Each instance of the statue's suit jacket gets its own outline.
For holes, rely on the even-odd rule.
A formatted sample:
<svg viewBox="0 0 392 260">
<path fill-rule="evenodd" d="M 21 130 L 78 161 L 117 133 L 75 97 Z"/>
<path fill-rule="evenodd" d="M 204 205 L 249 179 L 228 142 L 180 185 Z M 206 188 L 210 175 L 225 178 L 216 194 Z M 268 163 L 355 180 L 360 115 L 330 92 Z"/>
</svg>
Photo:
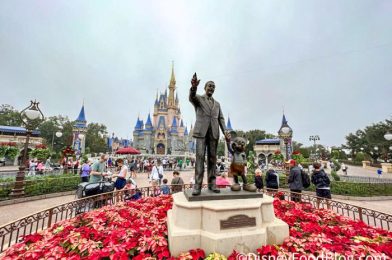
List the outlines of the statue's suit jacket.
<svg viewBox="0 0 392 260">
<path fill-rule="evenodd" d="M 207 100 L 208 96 L 204 95 L 201 96 L 196 94 L 197 88 L 190 87 L 189 99 L 195 108 L 196 114 L 196 122 L 193 131 L 193 137 L 198 138 L 205 138 L 205 137 L 210 126 L 211 127 L 212 135 L 214 139 L 219 139 L 219 126 L 224 133 L 226 131 L 225 122 L 221 109 L 219 102 L 218 102 L 212 98 L 213 101 L 212 104 Z"/>
</svg>

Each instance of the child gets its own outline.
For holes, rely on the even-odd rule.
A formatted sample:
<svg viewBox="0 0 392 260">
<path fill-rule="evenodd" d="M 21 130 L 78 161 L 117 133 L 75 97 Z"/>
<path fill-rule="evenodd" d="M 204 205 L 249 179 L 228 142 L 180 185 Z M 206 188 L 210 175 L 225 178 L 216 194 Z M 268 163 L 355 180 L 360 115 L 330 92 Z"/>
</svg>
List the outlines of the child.
<svg viewBox="0 0 392 260">
<path fill-rule="evenodd" d="M 163 180 L 163 185 L 161 185 L 160 189 L 162 194 L 166 195 L 169 194 L 170 194 L 170 187 L 167 185 L 168 181 L 166 178 L 164 179 Z"/>
<path fill-rule="evenodd" d="M 136 193 L 135 190 L 137 186 L 135 181 L 131 178 L 129 178 L 124 188 L 125 198 L 123 199 L 128 200 L 130 200 L 135 193 Z"/>
<path fill-rule="evenodd" d="M 257 189 L 257 192 L 262 192 L 264 184 L 263 186 L 263 183 L 262 172 L 258 167 L 255 172 L 255 185 Z"/>
</svg>

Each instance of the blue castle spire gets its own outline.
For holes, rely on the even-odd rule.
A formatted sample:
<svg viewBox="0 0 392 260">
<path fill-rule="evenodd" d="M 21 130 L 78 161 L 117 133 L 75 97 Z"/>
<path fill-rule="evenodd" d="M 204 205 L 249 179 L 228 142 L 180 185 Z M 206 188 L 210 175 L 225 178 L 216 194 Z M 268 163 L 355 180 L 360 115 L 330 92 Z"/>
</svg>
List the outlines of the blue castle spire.
<svg viewBox="0 0 392 260">
<path fill-rule="evenodd" d="M 230 117 L 228 117 L 227 127 L 226 125 L 226 127 L 227 131 L 232 131 L 233 129 L 231 123 Z"/>
<path fill-rule="evenodd" d="M 153 129 L 151 120 L 150 116 L 150 112 L 148 115 L 148 117 L 145 125 L 145 129 L 148 130 L 152 130 Z"/>
<path fill-rule="evenodd" d="M 76 121 L 74 126 L 77 128 L 86 128 L 86 123 L 87 123 L 85 115 L 84 104 L 83 104 L 80 112 L 79 115 L 75 121 Z"/>
<path fill-rule="evenodd" d="M 283 113 L 282 122 L 282 126 L 283 126 L 288 124 L 288 120 L 287 122 L 285 115 Z"/>
<path fill-rule="evenodd" d="M 184 135 L 187 136 L 188 136 L 188 130 L 186 126 L 185 128 Z"/>
<path fill-rule="evenodd" d="M 139 130 L 140 128 L 140 120 L 138 115 L 137 121 L 135 126 L 135 130 Z"/>
</svg>

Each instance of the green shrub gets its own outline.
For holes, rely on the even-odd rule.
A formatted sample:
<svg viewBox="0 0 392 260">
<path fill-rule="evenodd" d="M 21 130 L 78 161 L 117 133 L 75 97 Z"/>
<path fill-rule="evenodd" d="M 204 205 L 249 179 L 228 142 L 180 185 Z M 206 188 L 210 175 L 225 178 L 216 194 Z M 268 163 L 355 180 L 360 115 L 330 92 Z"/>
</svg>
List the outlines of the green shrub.
<svg viewBox="0 0 392 260">
<path fill-rule="evenodd" d="M 60 192 L 76 190 L 77 187 L 80 182 L 80 177 L 77 175 L 58 175 L 56 176 L 30 176 L 26 177 L 25 182 L 25 195 L 26 197 L 39 195 Z M 15 184 L 14 179 L 10 178 L 4 180 L 0 180 L 0 200 L 7 199 L 9 195 Z"/>
<path fill-rule="evenodd" d="M 340 170 L 341 166 L 341 165 L 337 160 L 333 159 L 332 161 L 334 165 L 335 170 L 336 172 Z"/>
<path fill-rule="evenodd" d="M 331 193 L 336 195 L 359 196 L 357 197 L 380 196 L 385 196 L 392 195 L 392 183 L 360 183 L 340 182 L 331 182 Z"/>
<path fill-rule="evenodd" d="M 335 170 L 332 170 L 331 175 L 332 176 L 334 181 L 340 181 L 340 177 Z"/>
</svg>

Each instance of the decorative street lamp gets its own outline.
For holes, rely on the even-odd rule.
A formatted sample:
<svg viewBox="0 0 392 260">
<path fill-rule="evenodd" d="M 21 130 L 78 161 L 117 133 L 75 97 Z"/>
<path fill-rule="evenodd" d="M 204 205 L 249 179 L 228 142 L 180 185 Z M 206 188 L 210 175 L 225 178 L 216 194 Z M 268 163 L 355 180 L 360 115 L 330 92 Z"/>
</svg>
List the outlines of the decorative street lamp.
<svg viewBox="0 0 392 260">
<path fill-rule="evenodd" d="M 52 152 L 53 151 L 54 145 L 54 136 L 56 136 L 58 138 L 62 137 L 63 133 L 59 130 L 62 130 L 62 126 L 60 126 L 58 130 L 55 132 L 53 132 L 52 139 L 52 146 L 51 144 L 52 148 Z"/>
<path fill-rule="evenodd" d="M 316 149 L 316 141 L 319 141 L 320 139 L 321 138 L 317 135 L 313 135 L 309 137 L 309 141 L 313 141 L 314 143 L 314 149 Z M 316 151 L 315 152 L 316 154 Z"/>
<path fill-rule="evenodd" d="M 14 188 L 9 195 L 14 198 L 24 196 L 24 186 L 25 172 L 27 161 L 27 153 L 29 142 L 29 140 L 33 130 L 37 128 L 41 123 L 44 119 L 44 115 L 39 108 L 39 102 L 31 101 L 31 104 L 20 112 L 20 116 L 22 123 L 26 129 L 26 139 L 24 147 L 23 155 L 21 164 L 19 168 L 19 172 L 17 174 Z"/>
</svg>

